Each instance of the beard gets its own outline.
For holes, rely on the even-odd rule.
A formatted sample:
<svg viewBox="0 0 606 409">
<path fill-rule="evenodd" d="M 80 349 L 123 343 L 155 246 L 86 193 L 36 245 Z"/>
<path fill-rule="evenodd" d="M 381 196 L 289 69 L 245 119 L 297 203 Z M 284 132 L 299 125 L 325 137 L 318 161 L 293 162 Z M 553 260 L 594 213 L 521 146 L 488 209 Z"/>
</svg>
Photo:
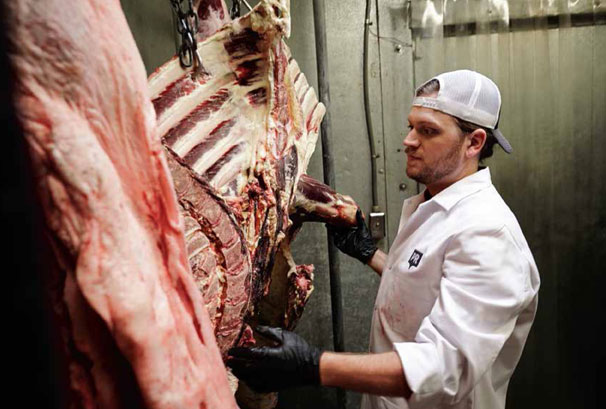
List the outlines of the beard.
<svg viewBox="0 0 606 409">
<path fill-rule="evenodd" d="M 438 181 L 455 171 L 460 164 L 460 149 L 464 142 L 464 138 L 460 138 L 459 142 L 450 147 L 441 157 L 436 160 L 434 166 L 428 165 L 425 162 L 420 169 L 406 169 L 407 176 L 412 179 L 421 184 L 428 185 Z M 404 151 L 408 153 L 412 151 L 409 147 Z"/>
</svg>

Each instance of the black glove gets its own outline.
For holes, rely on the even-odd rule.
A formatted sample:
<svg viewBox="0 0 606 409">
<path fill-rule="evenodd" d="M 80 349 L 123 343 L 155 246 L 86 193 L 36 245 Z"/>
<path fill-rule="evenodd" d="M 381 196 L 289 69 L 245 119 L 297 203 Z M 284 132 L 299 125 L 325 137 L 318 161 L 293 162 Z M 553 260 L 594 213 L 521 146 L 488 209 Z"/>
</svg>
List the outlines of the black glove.
<svg viewBox="0 0 606 409">
<path fill-rule="evenodd" d="M 377 250 L 377 248 L 369 230 L 364 221 L 361 210 L 358 208 L 356 215 L 357 226 L 353 227 L 338 227 L 327 225 L 328 230 L 332 233 L 334 242 L 337 248 L 352 257 L 356 258 L 366 265 Z"/>
<path fill-rule="evenodd" d="M 319 364 L 320 356 L 322 352 L 318 349 L 307 344 L 305 340 L 292 332 L 279 328 L 260 326 L 255 330 L 278 344 L 276 347 L 265 346 L 249 348 L 237 347 L 229 350 L 227 364 L 232 370 L 233 374 L 258 392 L 272 392 L 291 387 L 307 385 L 320 385 Z"/>
</svg>

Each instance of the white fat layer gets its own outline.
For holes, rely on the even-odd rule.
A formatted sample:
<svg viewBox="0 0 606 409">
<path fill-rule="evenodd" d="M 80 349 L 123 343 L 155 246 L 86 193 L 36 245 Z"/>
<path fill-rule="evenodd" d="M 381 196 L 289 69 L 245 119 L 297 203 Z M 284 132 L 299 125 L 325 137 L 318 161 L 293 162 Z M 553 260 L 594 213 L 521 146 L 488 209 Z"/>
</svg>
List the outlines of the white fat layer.
<svg viewBox="0 0 606 409">
<path fill-rule="evenodd" d="M 172 60 L 158 68 L 154 73 L 152 73 L 148 79 L 149 89 L 151 99 L 157 98 L 166 88 L 186 74 L 186 71 L 180 67 L 178 58 L 175 56 Z"/>
<path fill-rule="evenodd" d="M 204 174 L 210 167 L 230 149 L 243 140 L 242 136 L 246 130 L 246 127 L 243 120 L 239 120 L 231 129 L 231 130 L 226 137 L 220 140 L 210 149 L 203 154 L 192 166 L 193 170 L 200 174 Z"/>
<path fill-rule="evenodd" d="M 158 128 L 161 135 L 165 134 L 174 126 L 184 119 L 188 115 L 203 101 L 208 99 L 221 88 L 226 86 L 234 81 L 233 75 L 224 75 L 213 79 L 201 86 L 199 85 L 189 94 L 180 98 L 178 103 L 174 103 L 159 116 L 158 121 Z"/>
<path fill-rule="evenodd" d="M 226 163 L 210 182 L 212 186 L 218 189 L 228 184 L 242 172 L 241 164 L 245 161 L 243 160 L 249 155 L 249 150 L 242 150 L 237 154 L 233 156 L 231 160 Z"/>
<path fill-rule="evenodd" d="M 303 99 L 301 103 L 302 107 L 304 113 L 307 113 L 312 112 L 318 102 L 314 92 L 312 88 L 308 88 L 306 93 L 304 95 Z M 307 119 L 307 117 L 304 118 Z"/>
<path fill-rule="evenodd" d="M 195 146 L 204 141 L 215 128 L 223 121 L 227 118 L 225 114 L 221 115 L 221 109 L 211 115 L 207 120 L 199 122 L 186 134 L 182 135 L 179 139 L 178 138 L 170 148 L 181 157 L 183 157 L 192 150 Z"/>
</svg>

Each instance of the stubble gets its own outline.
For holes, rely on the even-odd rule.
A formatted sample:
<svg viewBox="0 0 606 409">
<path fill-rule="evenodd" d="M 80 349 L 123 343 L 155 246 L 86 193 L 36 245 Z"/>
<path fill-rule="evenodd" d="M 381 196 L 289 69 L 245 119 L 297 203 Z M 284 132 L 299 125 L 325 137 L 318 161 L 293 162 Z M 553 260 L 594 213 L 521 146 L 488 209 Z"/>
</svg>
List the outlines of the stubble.
<svg viewBox="0 0 606 409">
<path fill-rule="evenodd" d="M 434 165 L 430 165 L 424 164 L 422 168 L 417 172 L 412 173 L 407 171 L 407 176 L 421 184 L 428 185 L 436 182 L 447 176 L 457 169 L 460 163 L 459 155 L 460 149 L 464 142 L 464 138 L 460 138 L 457 143 L 450 147 L 448 151 L 446 151 L 442 157 L 438 159 Z"/>
</svg>

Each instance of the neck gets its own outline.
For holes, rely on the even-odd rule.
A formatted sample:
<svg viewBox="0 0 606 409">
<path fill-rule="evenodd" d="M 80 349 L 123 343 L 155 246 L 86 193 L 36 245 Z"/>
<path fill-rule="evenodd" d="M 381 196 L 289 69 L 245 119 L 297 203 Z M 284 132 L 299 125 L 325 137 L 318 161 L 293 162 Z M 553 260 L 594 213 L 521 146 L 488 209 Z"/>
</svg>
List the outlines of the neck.
<svg viewBox="0 0 606 409">
<path fill-rule="evenodd" d="M 426 186 L 431 196 L 435 196 L 443 190 L 447 188 L 451 185 L 464 178 L 471 175 L 477 171 L 479 165 L 478 161 L 470 161 L 462 167 L 458 169 L 450 174 L 437 181 Z"/>
</svg>

